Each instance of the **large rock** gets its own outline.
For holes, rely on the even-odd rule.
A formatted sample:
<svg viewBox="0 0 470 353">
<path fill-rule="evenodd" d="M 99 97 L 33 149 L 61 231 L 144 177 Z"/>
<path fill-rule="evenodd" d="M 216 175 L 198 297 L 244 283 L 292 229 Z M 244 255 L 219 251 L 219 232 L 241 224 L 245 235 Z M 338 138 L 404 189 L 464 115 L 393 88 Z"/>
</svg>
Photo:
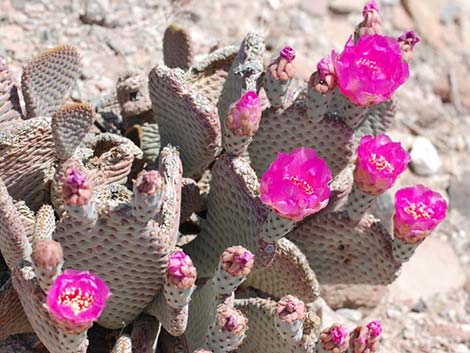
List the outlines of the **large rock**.
<svg viewBox="0 0 470 353">
<path fill-rule="evenodd" d="M 411 160 L 410 166 L 413 171 L 414 172 L 419 175 L 431 175 L 437 172 L 442 166 L 442 162 L 435 147 L 434 146 L 431 141 L 424 137 L 418 137 L 413 144 L 412 148 L 410 152 Z"/>
<path fill-rule="evenodd" d="M 441 7 L 439 1 L 433 0 L 424 1 L 420 0 L 402 0 L 402 4 L 413 19 L 416 25 L 418 32 L 418 34 L 430 44 L 436 48 L 444 48 L 444 43 L 441 36 L 443 30 L 439 20 Z"/>
<path fill-rule="evenodd" d="M 390 296 L 397 300 L 410 300 L 415 302 L 421 298 L 425 299 L 439 293 L 446 293 L 460 288 L 465 285 L 466 279 L 466 275 L 462 267 L 456 254 L 449 243 L 434 236 L 431 236 L 422 243 L 417 249 L 414 255 L 409 262 L 403 265 L 402 272 L 398 278 L 390 287 Z"/>
<path fill-rule="evenodd" d="M 344 308 L 349 308 L 353 309 L 362 308 L 372 308 L 378 305 L 387 291 L 387 287 L 383 286 L 367 285 L 345 285 L 339 284 L 337 285 L 322 285 L 320 288 L 322 296 L 331 308 L 335 309 Z"/>
<path fill-rule="evenodd" d="M 329 7 L 332 12 L 340 14 L 347 14 L 353 12 L 355 12 L 360 13 L 365 3 L 365 2 L 360 1 L 356 0 L 332 0 L 330 3 Z M 310 2 L 314 2 L 316 1 L 312 1 Z"/>
</svg>

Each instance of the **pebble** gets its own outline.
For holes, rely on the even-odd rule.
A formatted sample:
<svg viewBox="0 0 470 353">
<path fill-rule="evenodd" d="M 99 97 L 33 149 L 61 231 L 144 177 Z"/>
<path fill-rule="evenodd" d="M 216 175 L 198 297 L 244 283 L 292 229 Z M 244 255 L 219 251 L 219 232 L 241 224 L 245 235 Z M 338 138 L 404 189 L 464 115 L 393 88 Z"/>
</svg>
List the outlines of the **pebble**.
<svg viewBox="0 0 470 353">
<path fill-rule="evenodd" d="M 339 14 L 346 14 L 354 12 L 358 12 L 359 13 L 361 12 L 364 5 L 362 1 L 352 0 L 334 0 L 330 2 L 329 7 L 332 12 Z"/>
<path fill-rule="evenodd" d="M 87 0 L 85 5 L 85 9 L 84 13 L 80 16 L 80 20 L 84 23 L 89 24 L 104 25 L 106 21 L 106 16 L 109 11 L 110 3 L 109 5 L 109 0 Z"/>
<path fill-rule="evenodd" d="M 335 312 L 340 315 L 351 321 L 356 322 L 360 321 L 362 319 L 363 315 L 360 311 L 352 309 L 344 308 L 342 308 L 335 311 Z"/>
<path fill-rule="evenodd" d="M 301 8 L 305 11 L 310 15 L 315 17 L 316 16 L 320 17 L 326 15 L 328 10 L 327 1 L 328 0 L 318 0 L 314 1 L 310 0 L 303 0 L 301 3 Z"/>
<path fill-rule="evenodd" d="M 455 353 L 470 353 L 470 349 L 467 345 L 463 344 L 457 344 L 455 348 Z"/>
<path fill-rule="evenodd" d="M 410 153 L 411 159 L 410 166 L 412 170 L 415 174 L 424 176 L 431 175 L 437 172 L 442 166 L 442 162 L 435 147 L 434 146 L 431 141 L 424 137 L 418 137 L 413 144 Z"/>
</svg>

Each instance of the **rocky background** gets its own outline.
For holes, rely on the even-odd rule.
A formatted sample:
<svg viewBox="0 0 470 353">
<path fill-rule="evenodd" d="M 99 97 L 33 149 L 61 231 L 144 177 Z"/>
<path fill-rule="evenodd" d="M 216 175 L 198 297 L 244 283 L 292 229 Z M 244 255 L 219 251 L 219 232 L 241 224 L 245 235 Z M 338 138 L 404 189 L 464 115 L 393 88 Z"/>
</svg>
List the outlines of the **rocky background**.
<svg viewBox="0 0 470 353">
<path fill-rule="evenodd" d="M 415 257 L 405 266 L 399 279 L 390 287 L 331 287 L 322 289 L 326 301 L 320 304 L 325 315 L 332 320 L 364 321 L 369 317 L 380 317 L 384 327 L 382 353 L 470 353 L 470 43 L 470 0 L 380 0 L 385 32 L 396 36 L 409 29 L 415 30 L 423 41 L 415 48 L 415 59 L 411 65 L 411 79 L 396 93 L 400 108 L 391 136 L 409 149 L 412 156 L 411 168 L 403 174 L 395 188 L 381 197 L 376 212 L 382 219 L 390 219 L 393 208 L 393 191 L 401 186 L 423 183 L 447 196 L 451 207 L 447 220 L 418 250 Z M 78 47 L 83 57 L 83 71 L 71 95 L 74 100 L 96 102 L 113 92 L 118 76 L 129 69 L 149 70 L 162 59 L 162 33 L 168 24 L 177 21 L 191 29 L 196 54 L 204 54 L 214 47 L 240 42 L 247 32 L 255 31 L 266 36 L 269 54 L 273 54 L 286 43 L 297 49 L 296 67 L 298 80 L 307 80 L 319 59 L 334 49 L 340 50 L 355 26 L 361 19 L 363 0 L 187 0 L 180 2 L 162 0 L 0 0 L 0 56 L 6 57 L 18 79 L 23 65 L 41 50 L 61 44 L 72 44 Z M 29 345 L 29 341 L 10 340 L 0 344 L 0 353 L 20 352 L 18 345 Z"/>
</svg>

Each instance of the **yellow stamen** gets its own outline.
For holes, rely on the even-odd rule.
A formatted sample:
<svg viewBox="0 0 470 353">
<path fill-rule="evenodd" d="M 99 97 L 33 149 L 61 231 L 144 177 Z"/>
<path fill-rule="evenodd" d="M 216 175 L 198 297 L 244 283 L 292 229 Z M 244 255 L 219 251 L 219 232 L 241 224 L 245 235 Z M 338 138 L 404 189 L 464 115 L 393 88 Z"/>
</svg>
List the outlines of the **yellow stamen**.
<svg viewBox="0 0 470 353">
<path fill-rule="evenodd" d="M 369 162 L 375 166 L 378 171 L 383 171 L 381 170 L 387 169 L 387 171 L 391 173 L 394 171 L 394 167 L 382 156 L 377 157 L 376 153 L 372 153 L 369 159 Z"/>
<path fill-rule="evenodd" d="M 376 71 L 378 68 L 378 67 L 375 61 L 362 57 L 357 62 L 358 65 L 363 65 L 368 67 L 372 70 Z"/>
<path fill-rule="evenodd" d="M 86 310 L 93 304 L 94 300 L 94 296 L 88 291 L 84 293 L 82 291 L 80 288 L 67 288 L 61 294 L 58 299 L 59 304 L 63 305 L 67 305 L 71 308 L 75 315 L 77 315 L 82 312 Z"/>
<path fill-rule="evenodd" d="M 284 180 L 287 180 L 302 190 L 307 194 L 309 195 L 313 194 L 314 190 L 312 186 L 305 180 L 297 176 L 284 175 Z"/>
<path fill-rule="evenodd" d="M 411 203 L 411 204 L 404 208 L 405 212 L 412 216 L 415 220 L 422 219 L 429 219 L 431 218 L 431 214 L 429 213 L 433 212 L 427 208 L 424 204 L 420 203 L 418 205 L 415 203 Z"/>
</svg>

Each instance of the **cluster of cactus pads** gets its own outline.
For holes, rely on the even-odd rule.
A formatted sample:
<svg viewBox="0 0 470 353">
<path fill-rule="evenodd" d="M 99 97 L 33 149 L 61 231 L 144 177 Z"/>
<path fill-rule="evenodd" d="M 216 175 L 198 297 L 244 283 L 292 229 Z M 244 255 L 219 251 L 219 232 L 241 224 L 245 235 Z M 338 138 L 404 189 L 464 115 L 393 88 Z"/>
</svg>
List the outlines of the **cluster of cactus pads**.
<svg viewBox="0 0 470 353">
<path fill-rule="evenodd" d="M 396 107 L 390 95 L 408 78 L 408 66 L 417 37 L 410 31 L 398 39 L 382 35 L 378 8 L 373 0 L 365 5 L 363 19 L 341 53 L 333 52 L 319 62 L 307 85 L 293 90 L 295 50 L 286 45 L 266 68 L 264 64 L 265 45 L 261 36 L 249 33 L 239 47 L 216 48 L 203 60 L 193 63 L 190 39 L 185 30 L 173 24 L 164 32 L 164 64 L 155 66 L 147 77 L 138 73 L 126 74 L 118 81 L 116 96 L 122 123 L 110 128 L 94 119 L 105 109 L 82 103 L 67 102 L 67 94 L 80 72 L 78 51 L 72 46 L 61 46 L 41 54 L 24 67 L 20 91 L 12 80 L 5 60 L 0 61 L 0 251 L 0 339 L 19 333 L 34 332 L 50 353 L 117 352 L 237 352 L 241 353 L 332 352 L 371 353 L 377 351 L 382 327 L 376 320 L 355 328 L 338 323 L 326 327 L 315 308 L 320 284 L 390 284 L 414 250 L 445 216 L 446 204 L 440 195 L 420 184 L 396 192 L 393 230 L 389 230 L 369 212 L 376 197 L 391 187 L 410 159 L 406 151 L 383 132 L 392 124 Z M 91 332 L 101 326 L 115 338 L 110 345 Z"/>
</svg>

